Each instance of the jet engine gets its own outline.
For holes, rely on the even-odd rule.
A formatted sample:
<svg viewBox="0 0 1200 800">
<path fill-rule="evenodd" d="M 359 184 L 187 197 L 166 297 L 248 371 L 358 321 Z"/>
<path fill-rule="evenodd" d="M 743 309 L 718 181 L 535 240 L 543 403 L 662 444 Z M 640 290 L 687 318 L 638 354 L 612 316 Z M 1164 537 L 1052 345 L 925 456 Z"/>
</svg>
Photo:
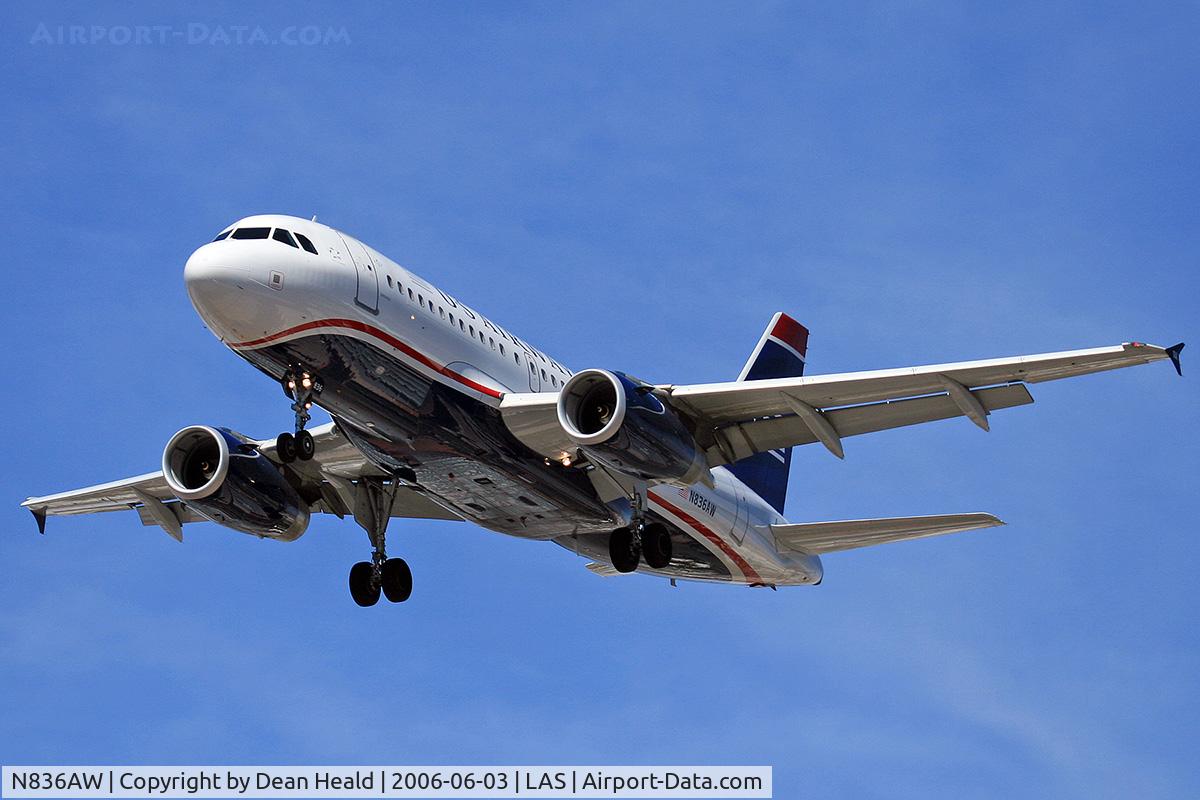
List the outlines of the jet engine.
<svg viewBox="0 0 1200 800">
<path fill-rule="evenodd" d="M 184 428 L 172 437 L 164 450 L 162 466 L 166 482 L 176 496 L 189 507 L 213 522 L 242 532 L 284 541 L 294 541 L 306 531 L 310 516 L 309 509 L 275 464 L 259 452 L 255 444 L 226 429 L 198 425 Z"/>
<path fill-rule="evenodd" d="M 656 395 L 654 387 L 618 372 L 590 368 L 576 374 L 563 385 L 557 405 L 558 420 L 570 439 L 591 459 L 631 477 L 646 480 L 660 480 L 685 484 L 711 480 L 704 454 L 680 416 Z"/>
</svg>

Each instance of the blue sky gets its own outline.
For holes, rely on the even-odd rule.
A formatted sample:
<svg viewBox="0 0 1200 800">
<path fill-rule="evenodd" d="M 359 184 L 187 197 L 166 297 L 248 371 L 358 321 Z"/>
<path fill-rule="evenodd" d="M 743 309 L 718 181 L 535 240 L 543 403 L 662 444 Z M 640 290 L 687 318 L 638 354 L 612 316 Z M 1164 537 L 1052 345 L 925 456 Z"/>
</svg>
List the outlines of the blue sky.
<svg viewBox="0 0 1200 800">
<path fill-rule="evenodd" d="M 810 372 L 837 372 L 1143 341 L 1197 343 L 1199 13 L 1172 6 L 663 4 L 257 4 L 250 7 L 74 4 L 0 11 L 5 118 L 0 173 L 9 267 L 0 320 L 8 354 L 0 597 L 0 763 L 773 763 L 778 796 L 1177 797 L 1200 794 L 1194 756 L 1200 707 L 1197 378 L 1160 365 L 1032 388 L 1036 405 L 996 415 L 990 435 L 961 420 L 849 440 L 844 463 L 813 447 L 796 453 L 787 510 L 795 521 L 984 510 L 1008 521 L 1003 529 L 829 556 L 822 587 L 777 592 L 593 577 L 569 552 L 444 522 L 394 525 L 390 542 L 416 572 L 415 597 L 405 606 L 358 610 L 346 596 L 346 571 L 368 548 L 354 524 L 321 518 L 298 543 L 280 546 L 207 525 L 189 527 L 183 546 L 128 514 L 54 521 L 40 538 L 20 499 L 153 469 L 166 439 L 186 423 L 224 424 L 267 437 L 289 423 L 279 389 L 218 344 L 189 306 L 180 274 L 187 255 L 233 219 L 255 212 L 317 214 L 456 294 L 571 366 L 619 368 L 660 383 L 731 379 L 773 311 L 786 310 L 811 327 Z M 170 26 L 186 36 L 149 44 L 33 42 L 39 26 Z M 350 42 L 301 46 L 221 43 L 214 30 L 256 25 L 275 38 L 289 25 L 345 29 Z"/>
</svg>

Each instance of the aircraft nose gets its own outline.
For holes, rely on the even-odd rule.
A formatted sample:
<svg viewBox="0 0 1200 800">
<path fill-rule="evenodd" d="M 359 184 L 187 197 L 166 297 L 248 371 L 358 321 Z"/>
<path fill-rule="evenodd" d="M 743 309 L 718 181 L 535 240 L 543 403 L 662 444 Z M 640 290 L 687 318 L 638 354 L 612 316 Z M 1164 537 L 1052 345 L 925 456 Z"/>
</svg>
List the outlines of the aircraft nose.
<svg viewBox="0 0 1200 800">
<path fill-rule="evenodd" d="M 207 243 L 198 249 L 190 256 L 185 264 L 184 273 L 185 282 L 190 290 L 193 286 L 203 287 L 211 283 L 237 278 L 239 273 L 243 275 L 248 273 L 248 269 L 231 266 L 227 263 L 228 259 L 219 258 L 218 249 Z"/>
<path fill-rule="evenodd" d="M 228 258 L 223 258 L 221 248 L 208 244 L 199 248 L 188 258 L 184 270 L 184 279 L 189 296 L 195 308 L 211 329 L 225 341 L 239 341 L 246 333 L 246 323 L 253 320 L 256 290 L 249 269 L 231 265 Z"/>
</svg>

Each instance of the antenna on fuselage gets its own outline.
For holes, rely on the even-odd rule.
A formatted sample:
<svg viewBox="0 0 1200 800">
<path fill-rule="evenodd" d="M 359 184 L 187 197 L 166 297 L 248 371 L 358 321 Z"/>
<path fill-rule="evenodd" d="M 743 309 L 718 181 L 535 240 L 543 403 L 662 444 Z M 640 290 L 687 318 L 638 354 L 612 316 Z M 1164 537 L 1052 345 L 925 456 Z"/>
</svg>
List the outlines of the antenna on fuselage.
<svg viewBox="0 0 1200 800">
<path fill-rule="evenodd" d="M 317 222 L 317 216 L 318 215 L 314 214 L 311 219 L 312 222 Z"/>
</svg>

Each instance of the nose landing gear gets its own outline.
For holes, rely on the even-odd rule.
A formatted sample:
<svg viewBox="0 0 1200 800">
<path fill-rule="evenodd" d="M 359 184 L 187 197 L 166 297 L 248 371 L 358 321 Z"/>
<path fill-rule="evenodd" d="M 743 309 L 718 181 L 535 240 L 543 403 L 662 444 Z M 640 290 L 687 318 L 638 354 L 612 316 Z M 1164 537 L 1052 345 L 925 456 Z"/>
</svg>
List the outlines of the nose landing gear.
<svg viewBox="0 0 1200 800">
<path fill-rule="evenodd" d="M 320 380 L 298 366 L 288 370 L 281 383 L 285 393 L 293 402 L 291 407 L 295 415 L 295 433 L 282 432 L 276 439 L 276 449 L 281 461 L 290 463 L 296 460 L 310 460 L 315 455 L 315 443 L 311 434 L 304 428 L 311 417 L 309 413 L 313 403 L 313 398 L 322 391 L 323 386 Z"/>
</svg>

